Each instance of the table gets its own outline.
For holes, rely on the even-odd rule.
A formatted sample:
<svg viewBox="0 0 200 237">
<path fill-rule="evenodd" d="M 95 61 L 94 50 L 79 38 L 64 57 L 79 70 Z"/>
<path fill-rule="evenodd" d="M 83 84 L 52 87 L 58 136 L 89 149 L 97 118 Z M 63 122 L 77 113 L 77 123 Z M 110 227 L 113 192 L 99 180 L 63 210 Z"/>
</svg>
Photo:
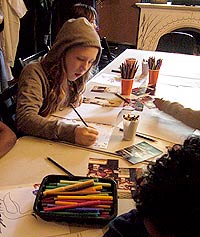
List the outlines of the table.
<svg viewBox="0 0 200 237">
<path fill-rule="evenodd" d="M 96 151 L 58 142 L 43 139 L 35 137 L 25 136 L 19 139 L 11 151 L 1 158 L 0 163 L 0 171 L 1 175 L 0 186 L 0 191 L 7 187 L 37 183 L 41 182 L 44 176 L 51 174 L 62 174 L 64 173 L 46 159 L 48 156 L 52 158 L 75 175 L 84 176 L 87 174 L 88 162 L 89 158 L 97 158 L 106 159 L 110 158 L 119 160 L 119 167 L 124 168 L 144 167 L 146 164 L 141 164 L 133 165 L 126 161 L 118 157 L 105 154 Z M 158 84 L 158 91 L 164 91 L 168 88 L 174 88 L 174 95 L 176 94 L 176 90 L 182 89 L 188 91 L 199 93 L 200 88 L 198 78 L 189 77 L 185 80 L 197 81 L 197 84 L 191 84 L 194 86 L 187 87 L 183 85 L 168 85 L 163 82 L 163 78 L 168 77 L 170 81 L 179 83 L 181 78 L 180 71 L 183 65 L 177 65 L 176 69 L 172 71 L 166 70 L 172 68 L 172 61 L 179 60 L 184 64 L 187 59 L 188 61 L 189 69 L 198 76 L 198 68 L 194 67 L 192 60 L 195 64 L 200 63 L 200 57 L 181 55 L 134 50 L 126 50 L 117 58 L 91 80 L 88 84 L 97 82 L 100 83 L 99 80 L 104 74 L 109 75 L 112 77 L 118 77 L 119 75 L 110 71 L 113 69 L 117 69 L 126 57 L 135 57 L 139 60 L 151 56 L 161 57 L 164 61 Z M 81 231 L 81 236 L 91 237 L 98 237 L 102 236 L 102 230 L 100 229 L 70 226 L 70 233 L 62 236 L 78 237 Z M 108 149 L 113 151 L 121 147 L 130 146 L 133 142 L 131 141 L 122 141 L 122 135 L 117 127 L 114 129 Z M 128 211 L 135 206 L 132 199 L 119 199 L 119 207 L 118 214 L 120 214 Z M 172 145 L 174 143 L 162 139 L 156 138 L 157 142 L 153 144 L 158 148 L 166 152 L 166 146 Z M 144 139 L 142 139 L 137 137 L 135 141 L 136 143 Z M 196 98 L 191 97 L 190 99 L 195 103 Z M 170 72 L 171 75 L 167 76 L 167 72 Z M 137 82 L 135 86 L 141 82 Z M 178 99 L 181 101 L 180 96 Z"/>
<path fill-rule="evenodd" d="M 179 102 L 186 107 L 189 107 L 196 110 L 200 110 L 199 99 L 200 101 L 200 71 L 198 67 L 200 60 L 200 56 L 187 55 L 171 53 L 157 52 L 147 51 L 141 50 L 127 49 L 115 59 L 90 81 L 87 89 L 90 90 L 92 83 L 107 84 L 111 86 L 116 86 L 120 87 L 120 74 L 112 71 L 113 70 L 119 70 L 120 65 L 127 58 L 135 58 L 138 60 L 139 66 L 133 86 L 134 87 L 147 86 L 148 82 L 148 76 L 141 77 L 142 68 L 141 66 L 143 59 L 147 59 L 151 56 L 163 59 L 163 63 L 160 70 L 155 95 L 157 97 L 163 98 L 167 100 Z M 158 136 L 163 139 L 177 143 L 182 142 L 193 130 L 185 125 L 162 112 L 157 110 L 151 110 L 145 109 L 141 115 L 142 117 L 139 126 L 139 132 L 146 133 L 149 135 Z M 158 120 L 164 120 L 160 127 L 158 127 Z M 148 124 L 151 118 L 153 124 Z M 175 130 L 177 137 L 173 135 Z M 157 134 L 163 131 L 163 134 Z M 156 129 L 158 131 L 152 131 Z"/>
<path fill-rule="evenodd" d="M 160 70 L 160 75 L 171 77 L 171 76 L 176 77 L 184 78 L 188 80 L 195 80 L 196 83 L 199 83 L 195 86 L 200 87 L 200 72 L 199 68 L 200 56 L 189 55 L 183 54 L 174 53 L 170 53 L 154 51 L 150 51 L 131 49 L 127 49 L 123 52 L 109 64 L 103 69 L 102 69 L 100 73 L 105 73 L 117 75 L 117 74 L 112 72 L 112 69 L 119 69 L 120 64 L 127 58 L 136 58 L 140 64 L 142 64 L 141 63 L 143 59 L 147 59 L 151 56 L 155 56 L 156 60 L 158 58 L 162 58 L 163 62 L 162 66 Z M 138 70 L 138 73 L 141 73 L 141 66 Z M 93 78 L 98 77 L 98 74 Z"/>
<path fill-rule="evenodd" d="M 87 173 L 88 159 L 91 157 L 95 158 L 108 159 L 108 156 L 83 149 L 79 147 L 75 147 L 65 144 L 51 141 L 34 137 L 24 136 L 19 139 L 13 149 L 3 157 L 1 158 L 0 163 L 1 180 L 0 181 L 0 191 L 4 188 L 12 186 L 40 183 L 43 178 L 47 175 L 52 174 L 64 174 L 64 172 L 62 171 L 47 160 L 47 156 L 51 157 L 64 167 L 69 170 L 72 174 L 80 176 L 85 176 Z M 69 232 L 77 234 L 72 237 L 77 237 L 79 232 L 84 231 L 91 231 L 85 233 L 83 232 L 81 236 L 90 237 L 98 237 L 102 236 L 102 231 L 98 228 L 87 228 L 71 226 Z M 123 213 L 128 211 L 134 207 L 134 203 L 132 199 L 119 199 L 119 207 L 118 214 Z M 120 167 L 131 167 L 128 162 L 120 159 Z M 112 159 L 116 159 L 114 156 Z"/>
</svg>

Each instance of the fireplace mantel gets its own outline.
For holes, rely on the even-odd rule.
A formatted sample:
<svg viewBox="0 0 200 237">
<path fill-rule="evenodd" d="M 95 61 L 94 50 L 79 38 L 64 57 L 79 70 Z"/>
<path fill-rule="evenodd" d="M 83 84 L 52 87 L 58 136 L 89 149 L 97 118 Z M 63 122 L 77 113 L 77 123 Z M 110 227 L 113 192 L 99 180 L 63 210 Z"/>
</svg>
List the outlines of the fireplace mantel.
<svg viewBox="0 0 200 237">
<path fill-rule="evenodd" d="M 161 36 L 167 33 L 180 29 L 184 28 L 195 29 L 200 33 L 200 6 L 194 6 L 174 5 L 162 4 L 140 3 L 135 4 L 140 8 L 140 12 L 139 29 L 137 43 L 137 49 L 148 50 L 152 50 L 152 51 L 156 50 L 158 42 Z"/>
</svg>

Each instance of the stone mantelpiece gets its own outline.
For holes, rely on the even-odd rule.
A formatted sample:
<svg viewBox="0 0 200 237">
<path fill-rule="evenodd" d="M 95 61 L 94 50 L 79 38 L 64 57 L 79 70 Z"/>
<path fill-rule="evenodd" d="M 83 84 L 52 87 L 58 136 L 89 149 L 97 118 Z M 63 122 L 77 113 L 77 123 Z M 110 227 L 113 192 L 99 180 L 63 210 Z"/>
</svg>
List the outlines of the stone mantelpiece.
<svg viewBox="0 0 200 237">
<path fill-rule="evenodd" d="M 137 44 L 137 49 L 150 50 L 154 51 L 157 47 L 158 42 L 161 36 L 165 34 L 182 28 L 189 29 L 194 29 L 200 32 L 200 6 L 192 6 L 174 5 L 162 4 L 140 3 L 135 3 L 140 9 L 140 13 L 139 28 Z"/>
</svg>

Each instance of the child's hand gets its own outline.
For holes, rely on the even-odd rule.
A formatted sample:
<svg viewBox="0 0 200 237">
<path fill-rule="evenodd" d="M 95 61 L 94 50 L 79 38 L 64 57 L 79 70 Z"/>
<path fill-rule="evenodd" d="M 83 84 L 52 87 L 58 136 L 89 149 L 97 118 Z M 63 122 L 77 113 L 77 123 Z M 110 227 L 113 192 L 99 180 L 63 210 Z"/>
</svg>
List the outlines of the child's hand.
<svg viewBox="0 0 200 237">
<path fill-rule="evenodd" d="M 88 146 L 93 145 L 96 141 L 98 137 L 98 132 L 95 128 L 91 127 L 81 126 L 77 126 L 75 130 L 75 143 L 82 145 L 84 145 Z"/>
<path fill-rule="evenodd" d="M 158 109 L 160 110 L 162 105 L 164 101 L 164 100 L 159 98 L 155 98 L 153 102 Z"/>
</svg>

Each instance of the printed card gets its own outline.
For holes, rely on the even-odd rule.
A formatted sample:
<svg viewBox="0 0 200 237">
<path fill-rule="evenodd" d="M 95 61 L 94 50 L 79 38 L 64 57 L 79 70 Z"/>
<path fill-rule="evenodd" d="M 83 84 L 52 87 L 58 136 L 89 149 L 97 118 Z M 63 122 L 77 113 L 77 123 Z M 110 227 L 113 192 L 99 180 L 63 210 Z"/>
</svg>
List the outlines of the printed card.
<svg viewBox="0 0 200 237">
<path fill-rule="evenodd" d="M 113 87 L 103 86 L 99 86 L 98 85 L 94 86 L 91 90 L 91 92 L 107 93 L 117 93 L 119 89 L 117 88 L 119 87 Z"/>
<path fill-rule="evenodd" d="M 153 146 L 148 143 L 144 141 L 139 143 L 138 144 L 123 148 L 123 149 L 116 151 L 116 153 L 120 155 L 125 159 L 133 164 L 135 164 L 151 158 L 153 158 L 157 156 L 162 154 L 162 151 Z"/>
<path fill-rule="evenodd" d="M 88 172 L 87 176 L 89 177 L 110 178 L 116 181 L 117 184 L 117 188 L 118 198 L 125 199 L 131 199 L 135 193 L 136 187 L 136 182 L 137 178 L 139 178 L 143 172 L 143 168 L 119 168 L 118 165 L 118 160 L 106 159 L 102 159 L 90 158 L 89 161 L 88 168 Z"/>
<path fill-rule="evenodd" d="M 107 98 L 95 96 L 94 98 L 88 98 L 84 97 L 83 99 L 83 103 L 90 104 L 95 104 L 108 107 L 117 107 L 121 106 L 123 102 L 118 98 Z"/>
<path fill-rule="evenodd" d="M 137 99 L 148 108 L 151 109 L 156 108 L 155 104 L 153 103 L 154 99 L 153 97 L 149 96 L 144 96 Z"/>
</svg>

